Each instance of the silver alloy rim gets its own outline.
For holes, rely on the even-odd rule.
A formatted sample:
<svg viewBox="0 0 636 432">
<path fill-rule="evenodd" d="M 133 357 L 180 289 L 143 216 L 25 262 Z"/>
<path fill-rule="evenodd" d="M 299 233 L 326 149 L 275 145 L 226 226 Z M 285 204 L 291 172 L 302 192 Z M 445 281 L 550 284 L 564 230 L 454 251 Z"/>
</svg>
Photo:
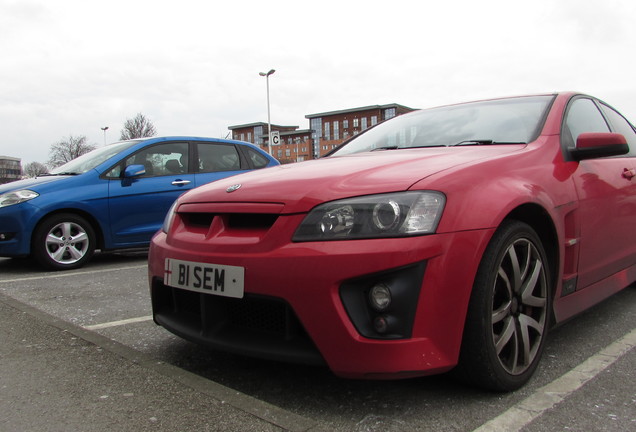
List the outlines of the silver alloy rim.
<svg viewBox="0 0 636 432">
<path fill-rule="evenodd" d="M 510 374 L 517 375 L 524 373 L 532 364 L 537 354 L 546 330 L 547 312 L 547 283 L 544 265 L 537 249 L 529 239 L 521 238 L 510 245 L 500 263 L 494 285 L 492 307 L 492 336 L 498 359 L 502 367 Z"/>
<path fill-rule="evenodd" d="M 50 258 L 57 263 L 62 264 L 74 264 L 85 256 L 89 247 L 89 239 L 87 233 L 81 225 L 71 222 L 64 222 L 54 226 L 49 232 L 46 237 L 46 250 Z"/>
</svg>

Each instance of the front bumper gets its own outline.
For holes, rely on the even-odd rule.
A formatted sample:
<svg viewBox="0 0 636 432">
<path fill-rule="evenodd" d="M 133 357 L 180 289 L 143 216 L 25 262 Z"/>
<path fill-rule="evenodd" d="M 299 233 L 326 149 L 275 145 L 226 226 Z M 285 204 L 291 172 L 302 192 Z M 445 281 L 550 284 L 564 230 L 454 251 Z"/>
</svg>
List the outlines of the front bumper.
<svg viewBox="0 0 636 432">
<path fill-rule="evenodd" d="M 312 364 L 326 364 L 338 376 L 354 378 L 385 378 L 408 377 L 438 373 L 451 369 L 457 362 L 467 306 L 474 277 L 484 246 L 492 233 L 489 229 L 409 238 L 300 243 L 286 243 L 279 238 L 268 247 L 252 246 L 243 238 L 243 247 L 236 248 L 196 241 L 167 243 L 167 237 L 162 231 L 154 237 L 150 248 L 149 271 L 154 318 L 157 324 L 184 338 L 217 349 L 264 358 Z M 417 292 L 408 334 L 395 337 L 373 337 L 361 327 L 359 314 L 347 306 L 343 290 L 361 281 L 365 283 L 414 267 L 422 268 L 421 276 L 413 276 Z M 245 298 L 237 300 L 196 293 L 169 287 L 163 284 L 165 258 L 245 267 Z"/>
<path fill-rule="evenodd" d="M 34 216 L 40 211 L 28 202 L 0 208 L 0 256 L 5 257 L 14 257 L 27 256 L 30 252 L 30 248 L 31 234 L 33 230 L 33 224 Z"/>
</svg>

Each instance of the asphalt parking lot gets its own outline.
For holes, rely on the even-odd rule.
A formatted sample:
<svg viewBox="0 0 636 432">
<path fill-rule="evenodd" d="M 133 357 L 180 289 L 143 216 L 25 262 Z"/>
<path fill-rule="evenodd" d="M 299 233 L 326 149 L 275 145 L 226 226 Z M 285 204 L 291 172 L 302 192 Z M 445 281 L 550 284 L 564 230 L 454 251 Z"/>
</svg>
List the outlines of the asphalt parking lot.
<svg viewBox="0 0 636 432">
<path fill-rule="evenodd" d="M 145 253 L 98 255 L 87 267 L 74 271 L 58 273 L 41 272 L 30 260 L 0 259 L 0 383 L 0 430 L 63 431 L 129 430 L 134 431 L 202 431 L 215 430 L 258 431 L 281 430 L 306 431 L 514 431 L 572 430 L 577 431 L 623 431 L 636 429 L 636 319 L 636 287 L 629 287 L 600 305 L 552 331 L 538 374 L 527 386 L 511 394 L 487 393 L 461 386 L 446 375 L 399 381 L 355 381 L 336 378 L 327 369 L 275 363 L 209 351 L 175 337 L 152 322 L 148 291 Z"/>
</svg>

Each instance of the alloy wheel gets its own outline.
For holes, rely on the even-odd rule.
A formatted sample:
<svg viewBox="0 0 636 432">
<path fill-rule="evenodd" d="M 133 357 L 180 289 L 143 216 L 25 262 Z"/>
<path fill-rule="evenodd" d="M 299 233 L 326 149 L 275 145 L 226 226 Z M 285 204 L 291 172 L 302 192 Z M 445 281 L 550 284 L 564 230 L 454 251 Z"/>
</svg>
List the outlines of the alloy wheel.
<svg viewBox="0 0 636 432">
<path fill-rule="evenodd" d="M 520 238 L 511 243 L 503 255 L 495 278 L 492 301 L 492 337 L 497 357 L 502 367 L 511 375 L 523 374 L 532 364 L 540 349 L 542 341 L 547 330 L 548 302 L 548 287 L 545 266 L 535 245 L 528 238 Z"/>
</svg>

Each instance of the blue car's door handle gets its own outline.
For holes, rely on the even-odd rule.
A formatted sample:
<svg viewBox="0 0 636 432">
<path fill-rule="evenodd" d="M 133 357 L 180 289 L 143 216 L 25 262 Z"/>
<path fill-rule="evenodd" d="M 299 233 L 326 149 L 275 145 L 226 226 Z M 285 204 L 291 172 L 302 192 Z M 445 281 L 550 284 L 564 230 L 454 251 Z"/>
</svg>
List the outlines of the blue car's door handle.
<svg viewBox="0 0 636 432">
<path fill-rule="evenodd" d="M 188 184 L 192 182 L 188 180 L 176 180 L 171 183 L 171 184 L 177 186 L 187 185 Z"/>
</svg>

